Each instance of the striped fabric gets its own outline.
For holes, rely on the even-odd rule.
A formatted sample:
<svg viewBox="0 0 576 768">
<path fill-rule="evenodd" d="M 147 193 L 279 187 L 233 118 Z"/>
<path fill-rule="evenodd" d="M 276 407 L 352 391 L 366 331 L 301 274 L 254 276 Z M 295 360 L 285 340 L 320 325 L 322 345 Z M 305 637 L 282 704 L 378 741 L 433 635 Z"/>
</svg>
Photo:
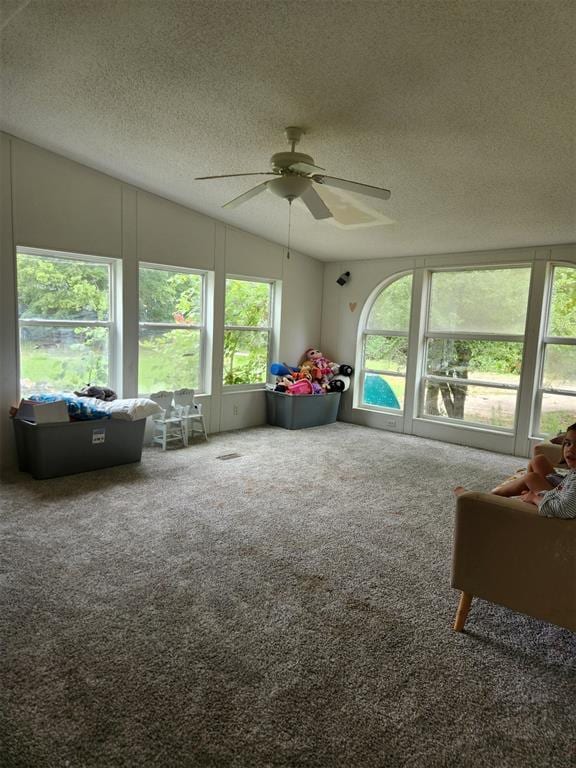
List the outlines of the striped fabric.
<svg viewBox="0 0 576 768">
<path fill-rule="evenodd" d="M 544 494 L 538 506 L 539 514 L 548 517 L 552 517 L 570 519 L 576 519 L 576 469 L 570 471 L 559 485 Z"/>
</svg>

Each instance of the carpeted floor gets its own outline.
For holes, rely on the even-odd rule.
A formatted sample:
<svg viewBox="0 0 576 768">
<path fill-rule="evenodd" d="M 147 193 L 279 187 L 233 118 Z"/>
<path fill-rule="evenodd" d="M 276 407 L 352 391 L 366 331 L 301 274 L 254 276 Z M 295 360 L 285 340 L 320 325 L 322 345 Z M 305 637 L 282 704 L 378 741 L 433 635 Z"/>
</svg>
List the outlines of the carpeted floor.
<svg viewBox="0 0 576 768">
<path fill-rule="evenodd" d="M 479 600 L 474 603 L 464 635 L 450 630 L 458 598 L 449 585 L 454 504 L 450 487 L 487 488 L 522 464 L 519 459 L 340 423 L 296 432 L 266 427 L 214 436 L 208 442 L 172 452 L 146 449 L 141 464 L 39 482 L 20 475 L 0 489 L 2 549 L 0 604 L 2 684 L 0 688 L 1 766 L 70 768 L 158 766 L 366 768 L 370 767 L 563 768 L 576 765 L 576 635 Z"/>
</svg>

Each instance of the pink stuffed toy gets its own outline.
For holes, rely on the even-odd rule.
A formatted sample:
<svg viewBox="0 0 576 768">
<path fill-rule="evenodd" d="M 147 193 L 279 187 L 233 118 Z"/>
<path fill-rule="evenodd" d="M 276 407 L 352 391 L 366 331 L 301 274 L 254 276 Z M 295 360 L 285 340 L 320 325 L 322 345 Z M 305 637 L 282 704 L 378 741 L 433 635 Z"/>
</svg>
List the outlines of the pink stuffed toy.
<svg viewBox="0 0 576 768">
<path fill-rule="evenodd" d="M 328 376 L 333 373 L 334 363 L 324 356 L 323 353 L 318 350 L 313 348 L 308 348 L 305 353 L 300 364 L 301 367 L 313 368 L 317 368 L 322 376 Z"/>
</svg>

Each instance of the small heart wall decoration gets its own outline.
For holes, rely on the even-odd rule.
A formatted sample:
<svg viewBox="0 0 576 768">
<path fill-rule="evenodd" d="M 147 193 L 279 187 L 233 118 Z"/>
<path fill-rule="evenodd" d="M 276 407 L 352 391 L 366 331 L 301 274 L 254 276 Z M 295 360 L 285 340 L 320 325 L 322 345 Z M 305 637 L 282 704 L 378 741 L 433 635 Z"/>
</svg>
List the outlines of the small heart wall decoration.
<svg viewBox="0 0 576 768">
<path fill-rule="evenodd" d="M 350 311 L 353 312 L 354 312 L 357 306 L 357 302 L 350 302 L 349 305 Z"/>
</svg>

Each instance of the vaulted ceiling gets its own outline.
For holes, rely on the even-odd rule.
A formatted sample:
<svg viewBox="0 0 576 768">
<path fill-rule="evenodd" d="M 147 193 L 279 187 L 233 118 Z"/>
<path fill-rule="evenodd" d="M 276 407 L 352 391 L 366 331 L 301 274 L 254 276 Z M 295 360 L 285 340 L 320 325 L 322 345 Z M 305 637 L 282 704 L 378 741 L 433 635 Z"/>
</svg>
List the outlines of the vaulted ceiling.
<svg viewBox="0 0 576 768">
<path fill-rule="evenodd" d="M 357 202 L 379 213 L 369 227 L 341 228 L 329 220 L 316 221 L 299 202 L 292 206 L 292 245 L 322 260 L 377 258 L 570 242 L 576 241 L 576 57 L 576 5 L 567 0 L 125 0 L 2 0 L 1 129 L 277 243 L 287 241 L 288 203 L 266 191 L 234 209 L 221 209 L 223 204 L 266 178 L 254 177 L 196 181 L 200 175 L 267 171 L 272 153 L 288 150 L 283 128 L 295 125 L 306 129 L 297 150 L 312 156 L 329 174 L 391 189 L 390 201 L 358 197 Z"/>
</svg>

